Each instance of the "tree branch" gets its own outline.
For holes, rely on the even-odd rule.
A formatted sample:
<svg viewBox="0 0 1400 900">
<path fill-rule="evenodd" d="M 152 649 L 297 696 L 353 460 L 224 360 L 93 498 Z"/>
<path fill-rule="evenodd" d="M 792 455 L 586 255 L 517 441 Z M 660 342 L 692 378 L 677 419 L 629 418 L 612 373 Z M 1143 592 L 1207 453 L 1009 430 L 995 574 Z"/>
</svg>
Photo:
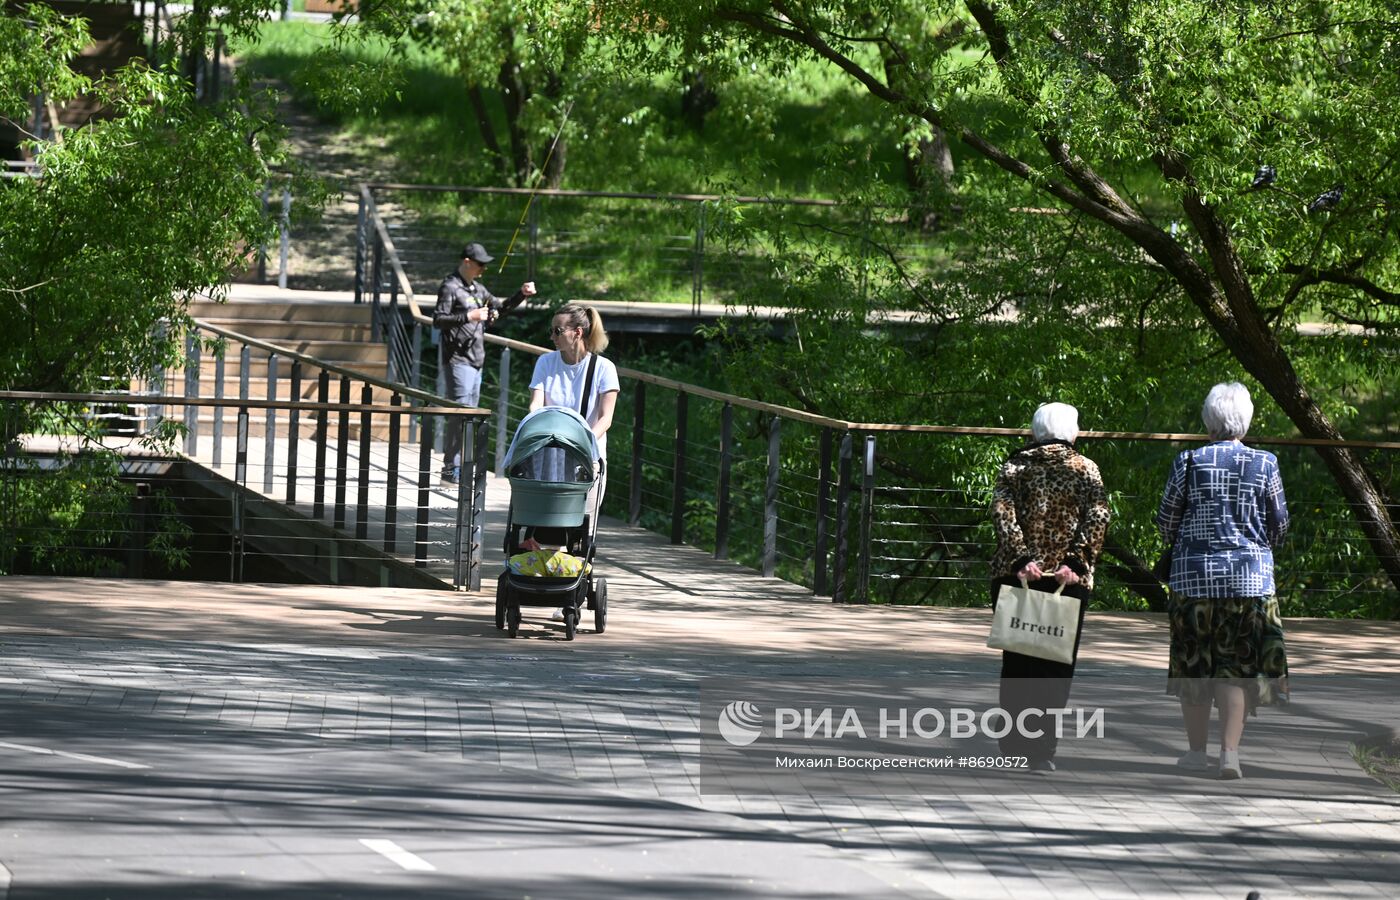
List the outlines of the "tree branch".
<svg viewBox="0 0 1400 900">
<path fill-rule="evenodd" d="M 1344 270 L 1330 269 L 1321 269 L 1293 265 L 1283 266 L 1283 272 L 1296 275 L 1308 285 L 1323 283 L 1330 283 L 1355 288 L 1382 304 L 1390 306 L 1400 306 L 1400 292 L 1388 290 L 1363 277 Z"/>
</svg>

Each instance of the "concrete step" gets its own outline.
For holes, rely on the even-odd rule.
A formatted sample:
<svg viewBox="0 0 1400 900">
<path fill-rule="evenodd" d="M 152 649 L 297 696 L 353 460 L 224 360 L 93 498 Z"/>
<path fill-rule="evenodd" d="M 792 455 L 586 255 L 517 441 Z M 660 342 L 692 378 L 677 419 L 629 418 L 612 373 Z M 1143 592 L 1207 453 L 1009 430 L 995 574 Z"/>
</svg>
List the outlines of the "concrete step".
<svg viewBox="0 0 1400 900">
<path fill-rule="evenodd" d="M 345 363 L 336 363 L 350 370 L 372 378 L 387 380 L 387 362 L 350 361 Z M 201 359 L 200 372 L 201 394 L 212 395 L 217 361 L 206 355 Z M 235 391 L 242 372 L 238 355 L 230 355 L 224 362 L 225 391 Z M 248 375 L 250 380 L 266 380 L 269 368 L 267 357 L 254 357 L 250 361 Z M 321 366 L 302 363 L 302 383 L 315 384 L 322 370 Z M 278 371 L 279 385 L 290 383 L 292 361 L 279 358 Z M 166 374 L 171 385 L 183 384 L 183 369 L 175 369 Z M 340 374 L 330 370 L 329 375 L 333 397 L 337 396 Z M 352 386 L 356 380 L 352 377 Z"/>
<path fill-rule="evenodd" d="M 318 371 L 310 378 L 303 376 L 298 399 L 313 402 L 318 401 Z M 255 377 L 250 375 L 248 382 L 248 398 L 261 400 L 267 396 L 268 381 L 265 375 Z M 199 396 L 208 398 L 216 396 L 213 369 L 200 372 L 198 387 Z M 286 369 L 279 369 L 276 391 L 277 400 L 288 400 L 291 388 L 290 372 Z M 241 389 L 241 380 L 238 376 L 229 377 L 226 372 L 224 387 L 224 398 L 237 398 Z M 388 405 L 394 392 L 371 384 L 371 403 Z M 352 379 L 350 386 L 350 403 L 362 403 L 364 382 L 358 382 Z M 330 381 L 328 398 L 331 403 L 339 402 L 340 396 L 339 376 L 334 376 Z M 179 393 L 183 392 L 184 378 L 183 370 L 171 374 L 169 384 Z M 402 402 L 406 406 L 408 402 L 405 398 Z"/>
<path fill-rule="evenodd" d="M 388 349 L 386 344 L 366 341 L 320 340 L 296 338 L 274 342 L 268 341 L 286 350 L 313 357 L 321 361 L 344 365 L 382 364 L 388 360 Z M 242 353 L 236 342 L 231 342 L 226 350 L 226 364 L 235 364 Z M 266 356 L 262 350 L 252 348 L 252 359 L 254 363 L 261 357 L 265 362 Z M 290 365 L 290 360 L 282 359 L 281 365 Z"/>
<path fill-rule="evenodd" d="M 334 300 L 289 302 L 281 300 L 247 299 L 231 299 L 226 302 L 199 301 L 191 305 L 189 312 L 194 318 L 224 321 L 241 320 L 322 323 L 370 323 L 371 309 L 369 305 Z"/>
<path fill-rule="evenodd" d="M 284 346 L 297 340 L 335 341 L 365 343 L 372 341 L 372 327 L 366 322 L 342 321 L 291 321 L 275 319 L 201 317 L 200 321 L 249 337 Z"/>
</svg>

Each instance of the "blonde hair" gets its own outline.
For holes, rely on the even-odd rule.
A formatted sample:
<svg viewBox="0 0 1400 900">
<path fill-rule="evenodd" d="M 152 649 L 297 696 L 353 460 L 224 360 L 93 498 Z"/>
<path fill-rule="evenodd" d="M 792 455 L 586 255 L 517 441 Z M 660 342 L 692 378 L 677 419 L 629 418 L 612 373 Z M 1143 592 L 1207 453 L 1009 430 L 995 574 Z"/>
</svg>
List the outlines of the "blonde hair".
<svg viewBox="0 0 1400 900">
<path fill-rule="evenodd" d="M 600 355 L 608 346 L 609 340 L 600 315 L 596 309 L 585 304 L 569 303 L 557 311 L 556 316 L 565 316 L 569 327 L 578 327 L 583 328 L 586 351 Z"/>
</svg>

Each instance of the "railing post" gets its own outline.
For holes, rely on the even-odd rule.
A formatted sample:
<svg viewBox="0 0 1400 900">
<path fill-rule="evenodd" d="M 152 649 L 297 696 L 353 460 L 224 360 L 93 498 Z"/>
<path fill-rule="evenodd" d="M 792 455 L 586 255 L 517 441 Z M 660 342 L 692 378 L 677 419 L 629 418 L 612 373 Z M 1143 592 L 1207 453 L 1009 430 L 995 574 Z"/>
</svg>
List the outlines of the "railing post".
<svg viewBox="0 0 1400 900">
<path fill-rule="evenodd" d="M 457 501 L 453 540 L 453 586 L 460 591 L 468 582 L 468 574 L 470 550 L 470 509 L 473 502 L 475 473 L 471 468 L 472 464 L 466 457 L 469 452 L 474 452 L 475 435 L 470 420 L 464 415 L 447 417 L 447 428 L 459 429 L 462 457 L 457 488 Z"/>
<path fill-rule="evenodd" d="M 166 372 L 163 364 L 157 363 L 151 374 L 151 390 L 157 396 L 163 396 L 166 392 Z M 157 404 L 148 405 L 146 419 L 146 431 L 150 432 L 156 428 L 164 416 L 164 407 Z M 155 325 L 156 334 L 161 338 L 165 336 L 168 326 L 166 322 L 162 320 Z"/>
<path fill-rule="evenodd" d="M 335 490 L 333 521 L 333 528 L 343 529 L 346 523 L 347 499 L 349 428 L 350 378 L 342 375 L 340 379 L 338 422 L 338 441 L 336 453 Z"/>
<path fill-rule="evenodd" d="M 293 407 L 289 410 L 288 421 L 287 485 L 285 495 L 285 501 L 290 507 L 296 504 L 297 490 L 299 443 L 299 408 Z M 294 402 L 301 402 L 302 362 L 297 360 L 291 365 L 289 395 L 289 399 Z"/>
<path fill-rule="evenodd" d="M 633 426 L 629 490 L 630 490 L 628 523 L 636 527 L 640 521 L 642 495 L 645 419 L 646 382 L 638 382 L 633 401 Z"/>
<path fill-rule="evenodd" d="M 185 334 L 184 397 L 186 400 L 198 397 L 199 340 L 193 330 Z M 184 450 L 187 456 L 195 457 L 197 448 L 198 413 L 199 407 L 186 403 L 184 411 L 184 422 L 186 430 L 184 441 Z"/>
<path fill-rule="evenodd" d="M 467 590 L 480 591 L 482 579 L 482 562 L 484 546 L 484 513 L 488 470 L 485 461 L 489 433 L 483 420 L 474 420 L 471 425 L 470 434 L 474 440 L 472 468 L 472 496 L 470 508 L 470 521 L 468 530 L 469 554 Z"/>
<path fill-rule="evenodd" d="M 423 336 L 422 331 L 422 324 L 415 319 L 414 323 L 413 340 L 411 386 L 419 390 L 421 383 L 421 361 Z M 408 440 L 412 442 L 417 440 L 420 425 L 419 418 L 410 414 L 408 422 Z M 414 401 L 410 400 L 409 405 L 413 405 Z"/>
<path fill-rule="evenodd" d="M 400 438 L 401 416 L 397 411 L 389 414 L 389 438 L 385 510 L 384 539 L 384 551 L 392 555 L 396 550 L 397 500 L 399 474 Z M 401 395 L 396 392 L 391 395 L 390 406 L 397 408 L 402 404 Z"/>
<path fill-rule="evenodd" d="M 245 523 L 244 518 L 244 493 L 246 485 L 248 445 L 249 433 L 249 411 L 247 406 L 240 406 L 238 411 L 235 474 L 235 484 L 232 491 L 232 504 L 230 582 L 241 583 L 243 576 Z"/>
<path fill-rule="evenodd" d="M 250 395 L 249 385 L 250 381 L 251 357 L 251 348 L 245 344 L 240 349 L 239 399 L 245 401 L 249 399 Z"/>
<path fill-rule="evenodd" d="M 265 284 L 267 280 L 267 265 L 268 249 L 265 241 L 258 248 L 257 277 L 258 282 Z M 267 216 L 270 210 L 270 186 L 265 182 L 261 191 L 261 202 L 263 216 Z"/>
<path fill-rule="evenodd" d="M 706 222 L 705 203 L 702 199 L 697 205 L 697 220 L 693 254 L 693 274 L 692 315 L 698 316 L 703 299 L 704 260 L 706 234 Z"/>
<path fill-rule="evenodd" d="M 419 456 L 415 521 L 414 555 L 416 568 L 424 568 L 427 564 L 429 509 L 433 472 L 433 424 L 429 421 L 424 421 L 419 430 Z"/>
<path fill-rule="evenodd" d="M 398 335 L 402 333 L 402 324 L 399 320 L 398 297 L 399 284 L 397 277 L 391 277 L 389 285 L 389 302 L 384 314 L 386 318 L 392 316 L 395 320 L 391 325 L 387 323 L 381 328 L 381 332 L 390 348 L 387 357 L 387 369 L 390 381 L 398 383 L 402 374 L 399 370 L 398 360 L 404 349 L 399 344 Z M 383 333 L 387 327 L 388 333 Z"/>
<path fill-rule="evenodd" d="M 360 412 L 360 429 L 356 526 L 355 535 L 357 540 L 364 541 L 368 535 L 368 519 L 370 484 L 370 463 L 372 420 L 372 413 L 367 409 Z M 362 387 L 360 401 L 363 406 L 370 406 L 373 402 L 372 386 L 366 382 Z"/>
<path fill-rule="evenodd" d="M 499 366 L 499 392 L 497 400 L 496 459 L 495 473 L 499 477 L 505 477 L 505 455 L 507 450 L 508 432 L 510 371 L 511 365 L 511 349 L 507 347 L 501 351 Z"/>
<path fill-rule="evenodd" d="M 727 401 L 722 405 L 721 416 L 720 454 L 717 494 L 715 544 L 714 559 L 727 559 L 731 512 L 731 482 L 733 455 L 732 441 L 733 423 L 733 404 Z"/>
<path fill-rule="evenodd" d="M 365 243 L 367 220 L 367 212 L 365 198 L 366 187 L 362 184 L 357 199 L 355 245 L 354 301 L 357 305 L 363 302 L 363 271 L 365 263 Z"/>
<path fill-rule="evenodd" d="M 212 455 L 212 464 L 215 469 L 221 468 L 222 462 L 222 447 L 224 407 L 216 404 L 213 408 L 212 437 L 213 446 Z M 214 396 L 216 400 L 224 400 L 225 392 L 226 342 L 220 341 L 215 359 L 214 390 Z"/>
<path fill-rule="evenodd" d="M 863 603 L 869 603 L 870 557 L 871 526 L 875 485 L 875 463 L 876 437 L 869 434 L 865 440 L 863 459 L 863 475 L 860 502 L 860 541 L 857 572 L 857 601 Z"/>
<path fill-rule="evenodd" d="M 290 221 L 291 195 L 289 187 L 284 187 L 282 192 L 281 215 L 279 220 L 280 240 L 280 257 L 278 283 L 279 288 L 286 289 L 288 278 L 288 266 L 290 242 Z"/>
<path fill-rule="evenodd" d="M 270 406 L 266 409 L 265 421 L 263 493 L 268 496 L 272 496 L 275 471 L 275 448 L 276 410 Z M 268 360 L 266 400 L 276 401 L 278 374 L 278 357 L 274 354 L 269 354 Z"/>
<path fill-rule="evenodd" d="M 848 600 L 847 577 L 847 565 L 849 550 L 849 514 L 852 474 L 853 435 L 848 431 L 842 438 L 839 451 L 836 519 L 836 547 L 833 569 L 832 602 L 842 603 Z"/>
<path fill-rule="evenodd" d="M 372 341 L 377 343 L 382 340 L 381 311 L 382 260 L 383 246 L 376 233 L 376 239 L 374 243 L 371 268 L 372 290 L 371 324 L 372 334 Z"/>
<path fill-rule="evenodd" d="M 818 491 L 816 509 L 816 524 L 814 554 L 814 595 L 823 596 L 828 594 L 828 520 L 830 513 L 830 499 L 833 446 L 833 430 L 824 427 L 820 432 L 818 480 Z"/>
<path fill-rule="evenodd" d="M 329 415 L 329 372 L 323 368 L 318 374 L 317 401 L 320 407 L 316 414 L 315 439 L 315 456 L 313 476 L 313 518 L 319 521 L 324 518 L 325 494 L 325 470 L 327 450 Z"/>
<path fill-rule="evenodd" d="M 670 543 L 675 544 L 682 544 L 684 539 L 684 511 L 686 468 L 686 449 L 688 418 L 688 395 L 682 390 L 677 393 L 673 465 L 674 479 L 672 493 L 671 528 Z"/>
<path fill-rule="evenodd" d="M 768 462 L 764 513 L 762 574 L 766 577 L 772 577 L 776 571 L 776 547 L 778 520 L 778 494 L 781 459 L 780 446 L 781 420 L 777 415 L 770 420 L 769 433 Z"/>
</svg>

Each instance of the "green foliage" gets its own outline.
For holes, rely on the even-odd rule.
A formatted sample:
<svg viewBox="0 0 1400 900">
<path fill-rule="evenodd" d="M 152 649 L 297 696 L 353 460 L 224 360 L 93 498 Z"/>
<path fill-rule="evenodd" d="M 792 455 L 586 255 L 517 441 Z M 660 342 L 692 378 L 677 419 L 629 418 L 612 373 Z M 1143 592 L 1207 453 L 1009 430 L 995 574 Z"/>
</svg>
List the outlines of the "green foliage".
<svg viewBox="0 0 1400 900">
<path fill-rule="evenodd" d="M 0 116 L 22 123 L 31 109 L 31 91 L 38 86 L 52 99 L 60 102 L 74 96 L 84 87 L 86 80 L 70 69 L 67 63 L 88 44 L 88 33 L 85 20 L 64 18 L 48 7 L 36 4 L 26 6 L 16 12 L 8 10 L 0 11 Z"/>
<path fill-rule="evenodd" d="M 89 392 L 125 386 L 175 362 L 187 304 L 202 292 L 219 293 L 231 270 L 247 266 L 246 252 L 273 233 L 258 196 L 281 152 L 269 105 L 240 77 L 217 106 L 198 100 L 184 72 L 139 61 L 91 83 L 68 68 L 72 58 L 88 41 L 82 18 L 61 19 L 37 6 L 19 14 L 0 10 L 0 115 L 22 115 L 36 90 L 59 100 L 83 91 L 106 109 L 84 128 L 65 131 L 62 142 L 30 145 L 39 162 L 39 177 L 8 179 L 0 187 L 0 298 L 0 389 L 45 392 Z M 13 402 L 0 408 L 0 442 L 7 454 L 3 565 L 18 557 L 39 570 L 92 571 L 102 550 L 124 533 L 132 489 L 120 482 L 116 457 L 100 446 L 101 420 L 70 403 Z M 197 2 L 167 42 L 172 58 L 209 53 L 211 29 L 248 38 L 274 3 L 235 1 L 216 9 Z M 184 531 L 160 500 L 152 546 L 171 564 L 180 564 Z M 59 467 L 48 472 L 20 453 L 22 435 L 65 435 Z M 179 428 L 168 421 L 141 439 L 146 448 L 170 448 Z"/>
<path fill-rule="evenodd" d="M 0 306 L 0 330 L 24 338 L 0 344 L 0 384 L 11 390 L 78 391 L 93 389 L 102 377 L 132 378 L 174 360 L 171 330 L 161 323 L 178 323 L 188 302 L 198 292 L 216 287 L 242 259 L 244 246 L 257 243 L 269 232 L 258 197 L 268 169 L 254 139 L 259 123 L 234 107 L 216 112 L 197 104 L 175 75 L 132 66 L 105 88 L 117 117 L 68 134 L 65 143 L 43 149 L 44 178 L 16 180 L 6 187 L 0 214 L 0 286 L 15 299 Z"/>
</svg>

